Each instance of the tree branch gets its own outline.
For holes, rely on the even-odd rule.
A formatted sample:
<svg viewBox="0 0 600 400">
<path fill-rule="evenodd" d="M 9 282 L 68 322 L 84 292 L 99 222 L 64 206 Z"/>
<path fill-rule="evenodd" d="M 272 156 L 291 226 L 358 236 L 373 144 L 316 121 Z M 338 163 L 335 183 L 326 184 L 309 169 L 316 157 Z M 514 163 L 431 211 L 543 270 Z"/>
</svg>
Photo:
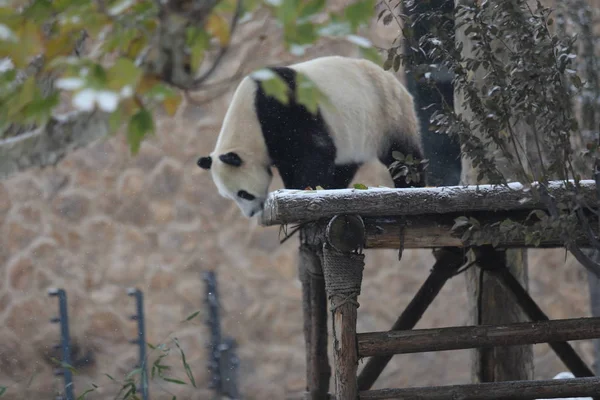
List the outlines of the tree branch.
<svg viewBox="0 0 600 400">
<path fill-rule="evenodd" d="M 93 113 L 74 113 L 62 118 L 53 119 L 47 125 L 11 138 L 0 140 L 0 179 L 4 179 L 15 173 L 34 167 L 43 167 L 54 165 L 72 151 L 85 146 L 99 138 L 106 136 L 109 132 L 108 117 L 104 114 L 97 112 Z"/>
<path fill-rule="evenodd" d="M 43 167 L 54 165 L 70 152 L 107 135 L 109 131 L 108 116 L 100 112 L 88 113 L 75 112 L 64 118 L 54 118 L 44 126 L 12 126 L 0 135 L 0 179 L 4 179 L 16 173 L 31 167 Z M 199 77 L 195 76 L 196 71 L 189 71 L 186 48 L 186 29 L 190 26 L 202 26 L 219 1 L 215 0 L 174 0 L 162 1 L 156 0 L 159 9 L 158 16 L 160 26 L 157 31 L 156 44 L 158 51 L 158 57 L 142 65 L 144 69 L 159 76 L 164 82 L 186 91 L 199 88 L 217 69 L 230 45 L 222 46 L 211 67 Z M 25 71 L 19 74 L 20 78 L 34 75 L 45 64 L 43 55 Z M 238 0 L 230 28 L 230 36 L 234 32 L 242 10 L 242 1 Z M 44 86 L 52 89 L 52 79 L 48 79 Z"/>
</svg>

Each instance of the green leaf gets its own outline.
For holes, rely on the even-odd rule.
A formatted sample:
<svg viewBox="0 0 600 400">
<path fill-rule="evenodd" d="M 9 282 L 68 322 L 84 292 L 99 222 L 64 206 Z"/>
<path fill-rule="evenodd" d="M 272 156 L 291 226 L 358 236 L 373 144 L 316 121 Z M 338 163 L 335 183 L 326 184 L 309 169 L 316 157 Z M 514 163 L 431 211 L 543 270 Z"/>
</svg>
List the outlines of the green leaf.
<svg viewBox="0 0 600 400">
<path fill-rule="evenodd" d="M 378 51 L 375 47 L 360 47 L 360 52 L 362 57 L 371 61 L 379 65 L 381 65 L 381 57 Z"/>
<path fill-rule="evenodd" d="M 37 91 L 36 82 L 35 77 L 30 77 L 22 84 L 17 93 L 17 95 L 8 105 L 8 116 L 13 117 L 17 115 L 26 105 L 33 101 Z"/>
<path fill-rule="evenodd" d="M 227 22 L 223 17 L 216 13 L 212 13 L 208 18 L 205 25 L 207 32 L 211 33 L 212 36 L 217 38 L 221 46 L 221 47 L 225 47 L 229 42 L 230 34 L 230 30 L 229 26 Z"/>
<path fill-rule="evenodd" d="M 505 220 L 504 220 L 500 223 L 499 228 L 500 233 L 505 233 L 510 231 L 514 229 L 515 226 L 512 220 L 508 219 L 507 219 Z"/>
<path fill-rule="evenodd" d="M 345 17 L 350 23 L 353 29 L 356 30 L 360 26 L 369 22 L 369 21 L 373 15 L 375 7 L 375 0 L 359 0 L 349 6 L 345 8 L 344 13 Z"/>
<path fill-rule="evenodd" d="M 297 76 L 296 99 L 298 103 L 306 107 L 308 111 L 315 115 L 318 111 L 319 103 L 322 96 L 321 92 L 314 82 L 304 74 L 298 74 Z"/>
<path fill-rule="evenodd" d="M 55 92 L 44 98 L 40 97 L 34 98 L 30 103 L 25 106 L 23 113 L 25 120 L 24 122 L 31 122 L 40 125 L 45 124 L 50 118 L 55 107 L 57 107 L 60 103 L 59 93 Z"/>
<path fill-rule="evenodd" d="M 183 322 L 185 322 L 189 321 L 193 319 L 200 314 L 200 311 L 197 311 L 193 313 L 188 316 Z"/>
<path fill-rule="evenodd" d="M 180 351 L 183 366 L 184 366 L 186 373 L 193 387 L 196 387 L 196 385 L 194 377 L 189 364 L 187 363 L 185 355 L 182 349 L 179 344 L 178 340 L 175 337 L 174 341 L 177 347 Z"/>
<path fill-rule="evenodd" d="M 353 185 L 354 189 L 361 190 L 366 190 L 369 188 L 365 185 L 360 183 L 357 183 Z"/>
<path fill-rule="evenodd" d="M 199 69 L 200 65 L 204 58 L 206 50 L 210 44 L 210 35 L 203 30 L 196 27 L 189 27 L 186 33 L 187 35 L 187 44 L 190 49 L 190 53 L 191 58 L 190 62 L 192 71 L 196 71 Z"/>
<path fill-rule="evenodd" d="M 403 162 L 404 162 L 405 158 L 404 154 L 398 151 L 392 151 L 392 157 L 397 160 Z"/>
<path fill-rule="evenodd" d="M 254 78 L 258 80 L 263 90 L 267 96 L 273 97 L 279 101 L 284 104 L 289 104 L 289 94 L 290 90 L 286 82 L 280 77 L 271 71 L 267 69 L 262 69 L 252 74 Z"/>
<path fill-rule="evenodd" d="M 283 0 L 277 8 L 277 16 L 284 26 L 288 26 L 294 24 L 299 14 L 298 12 L 299 0 Z"/>
<path fill-rule="evenodd" d="M 107 81 L 107 74 L 105 69 L 99 64 L 94 64 L 90 69 L 89 73 L 87 77 L 87 80 L 89 87 L 102 90 L 106 89 Z"/>
<path fill-rule="evenodd" d="M 543 210 L 537 209 L 530 212 L 527 217 L 526 220 L 529 220 L 534 214 L 540 221 L 544 221 L 548 219 L 548 215 Z"/>
<path fill-rule="evenodd" d="M 131 152 L 135 155 L 139 150 L 142 141 L 147 134 L 154 132 L 154 123 L 151 114 L 145 109 L 141 109 L 131 117 L 128 125 L 127 138 L 128 143 L 130 146 Z"/>
<path fill-rule="evenodd" d="M 324 8 L 325 4 L 325 0 L 310 0 L 302 3 L 300 7 L 299 18 L 305 18 L 311 16 L 319 12 Z"/>
<path fill-rule="evenodd" d="M 386 70 L 386 71 L 391 69 L 393 64 L 393 59 L 388 58 L 383 64 L 383 69 Z"/>
<path fill-rule="evenodd" d="M 128 373 L 125 378 L 126 380 L 131 378 L 135 375 L 143 373 L 141 368 L 136 368 L 134 369 Z"/>
<path fill-rule="evenodd" d="M 570 79 L 572 83 L 577 89 L 581 89 L 583 86 L 583 84 L 580 77 L 576 74 L 572 74 L 574 75 L 570 75 Z"/>
<path fill-rule="evenodd" d="M 162 103 L 165 110 L 169 116 L 174 116 L 178 109 L 183 99 L 182 96 L 177 93 L 173 96 L 170 96 L 164 99 Z"/>
<path fill-rule="evenodd" d="M 315 42 L 318 37 L 316 27 L 313 23 L 307 22 L 308 23 L 301 24 L 296 26 L 294 31 L 295 35 L 293 36 L 293 40 L 289 40 L 296 44 L 311 44 Z M 288 39 L 292 39 L 290 36 Z"/>
<path fill-rule="evenodd" d="M 5 392 L 6 394 L 7 388 L 6 386 L 0 386 L 0 396 L 2 396 Z"/>
<path fill-rule="evenodd" d="M 94 384 L 92 384 L 92 388 L 90 388 L 84 391 L 81 395 L 77 397 L 77 400 L 84 400 L 87 394 L 95 391 L 98 387 Z"/>
<path fill-rule="evenodd" d="M 165 381 L 181 385 L 188 385 L 184 381 L 172 378 L 163 377 L 163 378 Z"/>
<path fill-rule="evenodd" d="M 117 59 L 114 65 L 107 71 L 108 83 L 108 87 L 112 89 L 120 89 L 126 86 L 136 87 L 142 75 L 142 70 L 136 66 L 132 60 L 122 57 Z"/>
<path fill-rule="evenodd" d="M 109 134 L 113 134 L 116 133 L 123 123 L 124 118 L 123 109 L 118 107 L 115 111 L 110 114 L 109 119 Z"/>
<path fill-rule="evenodd" d="M 396 55 L 393 62 L 393 68 L 396 73 L 398 71 L 400 67 L 401 59 L 400 55 Z"/>
<path fill-rule="evenodd" d="M 25 18 L 34 20 L 35 21 L 39 21 L 48 19 L 53 14 L 52 2 L 49 0 L 36 0 L 29 5 L 22 13 Z"/>
<path fill-rule="evenodd" d="M 469 219 L 468 218 L 464 216 L 461 216 L 454 219 L 455 223 L 451 229 L 451 231 L 454 231 L 461 227 L 467 226 L 470 225 Z"/>
<path fill-rule="evenodd" d="M 152 98 L 159 101 L 163 101 L 167 98 L 173 97 L 177 97 L 179 94 L 171 87 L 163 83 L 157 81 L 157 83 L 149 90 L 145 94 L 145 96 Z"/>
</svg>

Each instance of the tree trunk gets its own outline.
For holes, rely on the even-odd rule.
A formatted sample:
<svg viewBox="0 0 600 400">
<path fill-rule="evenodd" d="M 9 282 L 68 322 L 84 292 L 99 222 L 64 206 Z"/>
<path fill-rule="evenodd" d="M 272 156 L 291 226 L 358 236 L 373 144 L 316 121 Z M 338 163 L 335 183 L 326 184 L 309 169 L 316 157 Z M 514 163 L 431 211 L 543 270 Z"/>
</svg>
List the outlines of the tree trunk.
<svg viewBox="0 0 600 400">
<path fill-rule="evenodd" d="M 513 322 L 525 321 L 525 317 L 509 292 L 493 277 L 480 268 L 471 268 L 466 272 L 471 324 L 507 324 Z M 512 380 L 524 380 L 533 379 L 533 354 L 531 345 L 503 347 L 474 350 L 472 354 L 472 381 L 477 382 L 488 382 Z M 526 289 L 527 287 L 527 251 L 522 249 L 512 249 L 505 251 L 498 251 L 495 256 L 504 258 L 507 267 Z M 484 182 L 477 182 L 478 171 L 472 166 L 469 157 L 462 157 L 461 184 L 475 184 Z M 456 91 L 455 96 L 455 110 L 469 122 L 473 114 L 465 103 L 461 91 Z M 463 56 L 472 57 L 471 41 L 464 32 L 466 25 L 456 31 L 456 41 L 462 43 Z M 508 162 L 497 154 L 498 167 L 507 177 Z M 486 72 L 482 66 L 474 73 L 474 78 L 477 82 L 482 83 Z M 474 5 L 473 0 L 456 0 L 454 5 Z M 525 146 L 526 137 L 521 138 Z"/>
</svg>

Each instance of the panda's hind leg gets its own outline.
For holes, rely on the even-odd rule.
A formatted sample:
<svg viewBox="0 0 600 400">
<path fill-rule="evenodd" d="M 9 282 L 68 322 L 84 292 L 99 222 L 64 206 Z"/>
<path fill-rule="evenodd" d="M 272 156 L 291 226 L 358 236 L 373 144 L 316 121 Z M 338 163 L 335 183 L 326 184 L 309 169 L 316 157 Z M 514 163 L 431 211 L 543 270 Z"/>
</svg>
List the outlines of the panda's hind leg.
<svg viewBox="0 0 600 400">
<path fill-rule="evenodd" d="M 379 158 L 379 159 L 387 168 L 394 183 L 395 188 L 424 187 L 426 186 L 426 172 L 421 163 L 417 168 L 418 173 L 419 171 L 420 178 L 418 182 L 411 181 L 407 183 L 405 176 L 399 176 L 394 180 L 395 171 L 389 169 L 396 160 L 393 156 L 393 152 L 401 152 L 405 157 L 411 154 L 415 158 L 422 160 L 424 156 L 420 148 L 416 146 L 412 146 L 407 144 L 395 141 L 391 143 Z"/>
</svg>

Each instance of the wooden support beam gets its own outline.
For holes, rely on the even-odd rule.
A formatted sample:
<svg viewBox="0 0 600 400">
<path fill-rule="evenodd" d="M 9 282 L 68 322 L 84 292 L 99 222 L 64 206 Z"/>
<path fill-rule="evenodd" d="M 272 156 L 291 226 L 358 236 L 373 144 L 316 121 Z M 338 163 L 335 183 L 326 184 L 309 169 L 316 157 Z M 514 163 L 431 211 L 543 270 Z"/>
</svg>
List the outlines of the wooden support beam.
<svg viewBox="0 0 600 400">
<path fill-rule="evenodd" d="M 359 357 L 438 351 L 503 346 L 544 343 L 559 341 L 582 340 L 600 338 L 600 318 L 579 318 L 537 322 L 528 322 L 491 326 L 471 326 L 384 332 L 375 332 L 358 334 Z"/>
<path fill-rule="evenodd" d="M 378 400 L 391 399 L 414 400 L 446 400 L 450 399 L 471 400 L 529 400 L 539 398 L 551 398 L 584 397 L 593 396 L 600 392 L 600 378 L 584 378 L 526 381 L 510 381 L 487 383 L 429 387 L 421 387 L 398 389 L 386 389 L 360 392 L 360 400 Z"/>
<path fill-rule="evenodd" d="M 502 268 L 492 268 L 491 271 L 512 294 L 517 302 L 529 319 L 536 321 L 549 321 L 549 319 L 518 281 L 510 272 Z M 576 352 L 569 343 L 562 341 L 551 341 L 549 345 L 572 373 L 577 377 L 589 377 L 594 376 L 592 371 Z M 600 395 L 594 398 L 600 400 Z"/>
<path fill-rule="evenodd" d="M 436 297 L 448 279 L 450 279 L 463 264 L 464 260 L 463 250 L 454 248 L 443 248 L 433 252 L 437 260 L 432 269 L 431 273 L 403 312 L 393 325 L 391 329 L 393 331 L 412 329 L 421 318 L 424 313 Z M 358 380 L 358 386 L 360 391 L 362 391 L 370 389 L 393 356 L 389 354 L 369 358 L 369 359 L 361 371 Z"/>
<path fill-rule="evenodd" d="M 403 216 L 433 214 L 460 213 L 480 211 L 496 211 L 545 209 L 544 205 L 535 196 L 535 190 L 525 191 L 520 183 L 511 183 L 508 187 L 497 185 L 481 185 L 426 188 L 395 189 L 389 188 L 371 188 L 367 190 L 345 189 L 310 191 L 296 190 L 278 190 L 271 193 L 267 199 L 262 217 L 262 225 L 274 225 L 307 222 L 342 214 L 355 214 L 363 217 L 390 216 Z M 571 194 L 561 181 L 550 182 L 549 193 L 559 202 Z M 596 204 L 595 184 L 593 180 L 581 181 L 583 197 L 588 204 Z"/>
<path fill-rule="evenodd" d="M 306 370 L 307 390 L 311 400 L 329 400 L 328 394 L 331 371 L 328 358 L 327 303 L 324 280 L 321 263 L 319 256 L 320 248 L 315 242 L 318 238 L 314 236 L 310 232 L 302 231 L 302 244 L 299 250 L 299 272 L 303 294 L 304 332 L 306 347 Z"/>
</svg>

